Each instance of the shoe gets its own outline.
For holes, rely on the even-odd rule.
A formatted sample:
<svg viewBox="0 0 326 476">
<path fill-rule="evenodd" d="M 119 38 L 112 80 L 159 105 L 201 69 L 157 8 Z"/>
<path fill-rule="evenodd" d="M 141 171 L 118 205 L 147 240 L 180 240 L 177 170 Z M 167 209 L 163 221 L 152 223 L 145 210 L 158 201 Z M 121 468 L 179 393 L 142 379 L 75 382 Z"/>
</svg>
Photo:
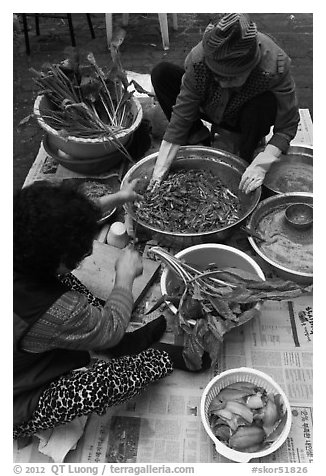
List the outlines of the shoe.
<svg viewBox="0 0 326 476">
<path fill-rule="evenodd" d="M 165 343 L 159 342 L 151 346 L 151 347 L 161 351 L 167 352 L 172 362 L 174 368 L 177 369 L 186 371 L 191 372 L 201 372 L 206 370 L 210 367 L 212 362 L 208 353 L 204 351 L 202 358 L 202 363 L 201 368 L 197 370 L 193 370 L 189 369 L 184 359 L 183 354 L 183 348 L 184 347 Z"/>
<path fill-rule="evenodd" d="M 100 352 L 113 357 L 120 357 L 126 355 L 132 355 L 137 354 L 147 349 L 161 338 L 166 330 L 167 325 L 166 318 L 162 315 L 138 329 L 131 332 L 127 332 L 121 340 L 116 346 Z"/>
</svg>

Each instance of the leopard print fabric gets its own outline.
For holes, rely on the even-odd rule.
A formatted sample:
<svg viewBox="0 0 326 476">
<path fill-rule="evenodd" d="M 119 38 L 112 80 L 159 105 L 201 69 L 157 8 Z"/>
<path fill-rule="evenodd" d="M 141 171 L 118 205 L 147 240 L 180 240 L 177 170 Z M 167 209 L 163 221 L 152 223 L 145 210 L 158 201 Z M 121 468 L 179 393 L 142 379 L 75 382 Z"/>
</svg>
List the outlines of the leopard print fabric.
<svg viewBox="0 0 326 476">
<path fill-rule="evenodd" d="M 88 415 L 94 412 L 100 415 L 104 414 L 109 407 L 121 404 L 139 394 L 149 384 L 162 378 L 172 372 L 173 366 L 167 353 L 150 348 L 134 356 L 126 356 L 109 361 L 97 360 L 87 368 L 75 370 L 53 381 L 40 397 L 38 404 L 30 419 L 19 426 L 14 427 L 14 439 L 31 436 L 38 431 L 52 428 L 71 421 L 77 416 Z"/>
<path fill-rule="evenodd" d="M 84 295 L 87 297 L 88 303 L 96 307 L 103 307 L 106 302 L 96 297 L 88 290 L 86 286 L 82 284 L 80 280 L 71 273 L 68 273 L 64 275 L 60 275 L 56 278 L 69 290 L 72 290 Z"/>
</svg>

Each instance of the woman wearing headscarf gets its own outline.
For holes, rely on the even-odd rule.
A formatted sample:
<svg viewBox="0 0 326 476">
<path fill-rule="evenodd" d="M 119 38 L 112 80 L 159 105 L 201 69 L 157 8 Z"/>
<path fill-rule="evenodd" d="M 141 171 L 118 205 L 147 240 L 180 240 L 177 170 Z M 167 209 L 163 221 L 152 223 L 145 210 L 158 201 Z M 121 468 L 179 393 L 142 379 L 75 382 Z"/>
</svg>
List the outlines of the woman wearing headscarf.
<svg viewBox="0 0 326 476">
<path fill-rule="evenodd" d="M 150 186 L 154 187 L 158 185 L 167 173 L 181 145 L 198 144 L 211 145 L 211 132 L 204 126 L 202 119 L 211 123 L 213 132 L 216 127 L 237 133 L 239 138 L 238 155 L 249 163 L 241 179 L 239 186 L 243 192 L 248 193 L 254 190 L 262 184 L 266 174 L 272 164 L 280 160 L 281 156 L 287 152 L 290 142 L 295 136 L 299 120 L 299 114 L 294 82 L 290 70 L 290 58 L 269 36 L 258 31 L 255 24 L 246 13 L 228 13 L 219 17 L 208 26 L 200 43 L 193 48 L 185 59 L 185 69 L 167 62 L 160 63 L 153 69 L 151 77 L 156 97 L 169 122 L 160 147 Z M 263 150 L 254 158 L 254 152 L 273 126 L 273 134 Z"/>
</svg>

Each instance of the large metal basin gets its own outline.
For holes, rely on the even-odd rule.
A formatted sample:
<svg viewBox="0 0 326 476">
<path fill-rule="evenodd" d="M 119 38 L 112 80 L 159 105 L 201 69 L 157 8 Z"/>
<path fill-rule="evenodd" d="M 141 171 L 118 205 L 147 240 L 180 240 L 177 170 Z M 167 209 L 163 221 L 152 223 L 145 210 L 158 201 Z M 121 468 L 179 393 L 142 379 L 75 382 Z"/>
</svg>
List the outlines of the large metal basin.
<svg viewBox="0 0 326 476">
<path fill-rule="evenodd" d="M 183 248 L 197 244 L 215 242 L 223 242 L 230 234 L 234 228 L 247 218 L 257 205 L 260 199 L 261 193 L 261 188 L 256 189 L 255 191 L 247 195 L 239 191 L 239 184 L 242 175 L 248 165 L 245 161 L 235 155 L 222 150 L 199 146 L 181 146 L 170 170 L 191 169 L 201 169 L 208 170 L 215 174 L 231 191 L 239 197 L 240 203 L 240 218 L 233 224 L 207 232 L 195 233 L 177 233 L 160 230 L 138 219 L 134 212 L 132 204 L 126 204 L 125 209 L 137 224 L 137 226 L 141 227 L 162 245 L 174 247 L 174 249 Z M 130 180 L 138 178 L 146 179 L 151 177 L 158 154 L 158 151 L 146 157 L 133 166 L 126 174 L 121 184 L 122 188 L 126 180 Z"/>
<path fill-rule="evenodd" d="M 278 194 L 270 197 L 260 202 L 260 203 L 248 220 L 247 224 L 252 230 L 256 231 L 261 221 L 267 216 L 275 211 L 280 210 L 282 211 L 288 205 L 296 203 L 304 203 L 309 205 L 313 205 L 313 193 L 308 193 L 299 192 L 293 193 Z M 253 249 L 274 271 L 277 274 L 283 279 L 287 279 L 304 284 L 310 284 L 313 280 L 313 272 L 304 272 L 284 264 L 280 261 L 281 255 L 279 255 L 279 258 L 271 257 L 263 248 L 263 243 L 250 236 L 248 239 Z M 308 232 L 306 231 L 302 232 L 289 229 L 289 235 L 293 241 L 293 248 L 302 242 L 302 234 Z M 312 237 L 312 227 L 309 232 Z M 287 230 L 288 226 L 283 229 Z"/>
</svg>

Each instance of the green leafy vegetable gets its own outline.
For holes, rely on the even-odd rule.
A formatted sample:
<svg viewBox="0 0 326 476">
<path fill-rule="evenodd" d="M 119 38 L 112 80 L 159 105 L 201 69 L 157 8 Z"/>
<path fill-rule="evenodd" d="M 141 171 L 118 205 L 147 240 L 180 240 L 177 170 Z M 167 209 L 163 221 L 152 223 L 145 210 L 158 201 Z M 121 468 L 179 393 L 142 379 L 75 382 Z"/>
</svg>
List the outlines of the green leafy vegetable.
<svg viewBox="0 0 326 476">
<path fill-rule="evenodd" d="M 174 305 L 178 299 L 178 309 L 179 327 L 184 331 L 184 358 L 190 370 L 198 370 L 201 366 L 201 358 L 204 351 L 209 352 L 213 365 L 217 360 L 224 336 L 228 332 L 233 328 L 241 325 L 258 316 L 260 312 L 255 303 L 266 300 L 288 300 L 306 293 L 312 293 L 312 286 L 306 286 L 290 281 L 284 281 L 280 279 L 271 279 L 264 281 L 256 275 L 237 268 L 228 268 L 220 269 L 214 264 L 209 265 L 209 269 L 200 270 L 178 259 L 160 247 L 153 247 L 150 251 L 164 262 L 176 276 L 175 288 L 169 291 L 170 295 L 167 300 L 174 298 Z M 195 320 L 195 325 L 191 324 L 188 320 Z"/>
<path fill-rule="evenodd" d="M 59 64 L 44 64 L 44 71 L 37 71 L 31 67 L 36 84 L 40 87 L 39 94 L 44 94 L 48 99 L 50 106 L 42 109 L 42 118 L 47 124 L 58 132 L 61 137 L 66 137 L 70 136 L 84 138 L 109 138 L 119 150 L 127 157 L 130 162 L 134 162 L 128 151 L 117 137 L 117 133 L 129 128 L 134 120 L 131 110 L 131 101 L 132 93 L 127 90 L 128 82 L 127 77 L 121 66 L 118 54 L 114 56 L 111 67 L 105 71 L 98 66 L 93 53 L 87 54 L 86 65 L 81 63 L 79 53 L 73 49 L 70 56 Z"/>
<path fill-rule="evenodd" d="M 135 203 L 135 213 L 140 220 L 161 230 L 184 233 L 204 232 L 222 228 L 238 221 L 240 210 L 240 200 L 222 182 L 219 178 L 210 171 L 196 169 L 171 171 L 157 190 L 151 191 L 147 188 L 148 182 L 144 181 L 139 185 L 142 196 L 141 202 Z"/>
</svg>

